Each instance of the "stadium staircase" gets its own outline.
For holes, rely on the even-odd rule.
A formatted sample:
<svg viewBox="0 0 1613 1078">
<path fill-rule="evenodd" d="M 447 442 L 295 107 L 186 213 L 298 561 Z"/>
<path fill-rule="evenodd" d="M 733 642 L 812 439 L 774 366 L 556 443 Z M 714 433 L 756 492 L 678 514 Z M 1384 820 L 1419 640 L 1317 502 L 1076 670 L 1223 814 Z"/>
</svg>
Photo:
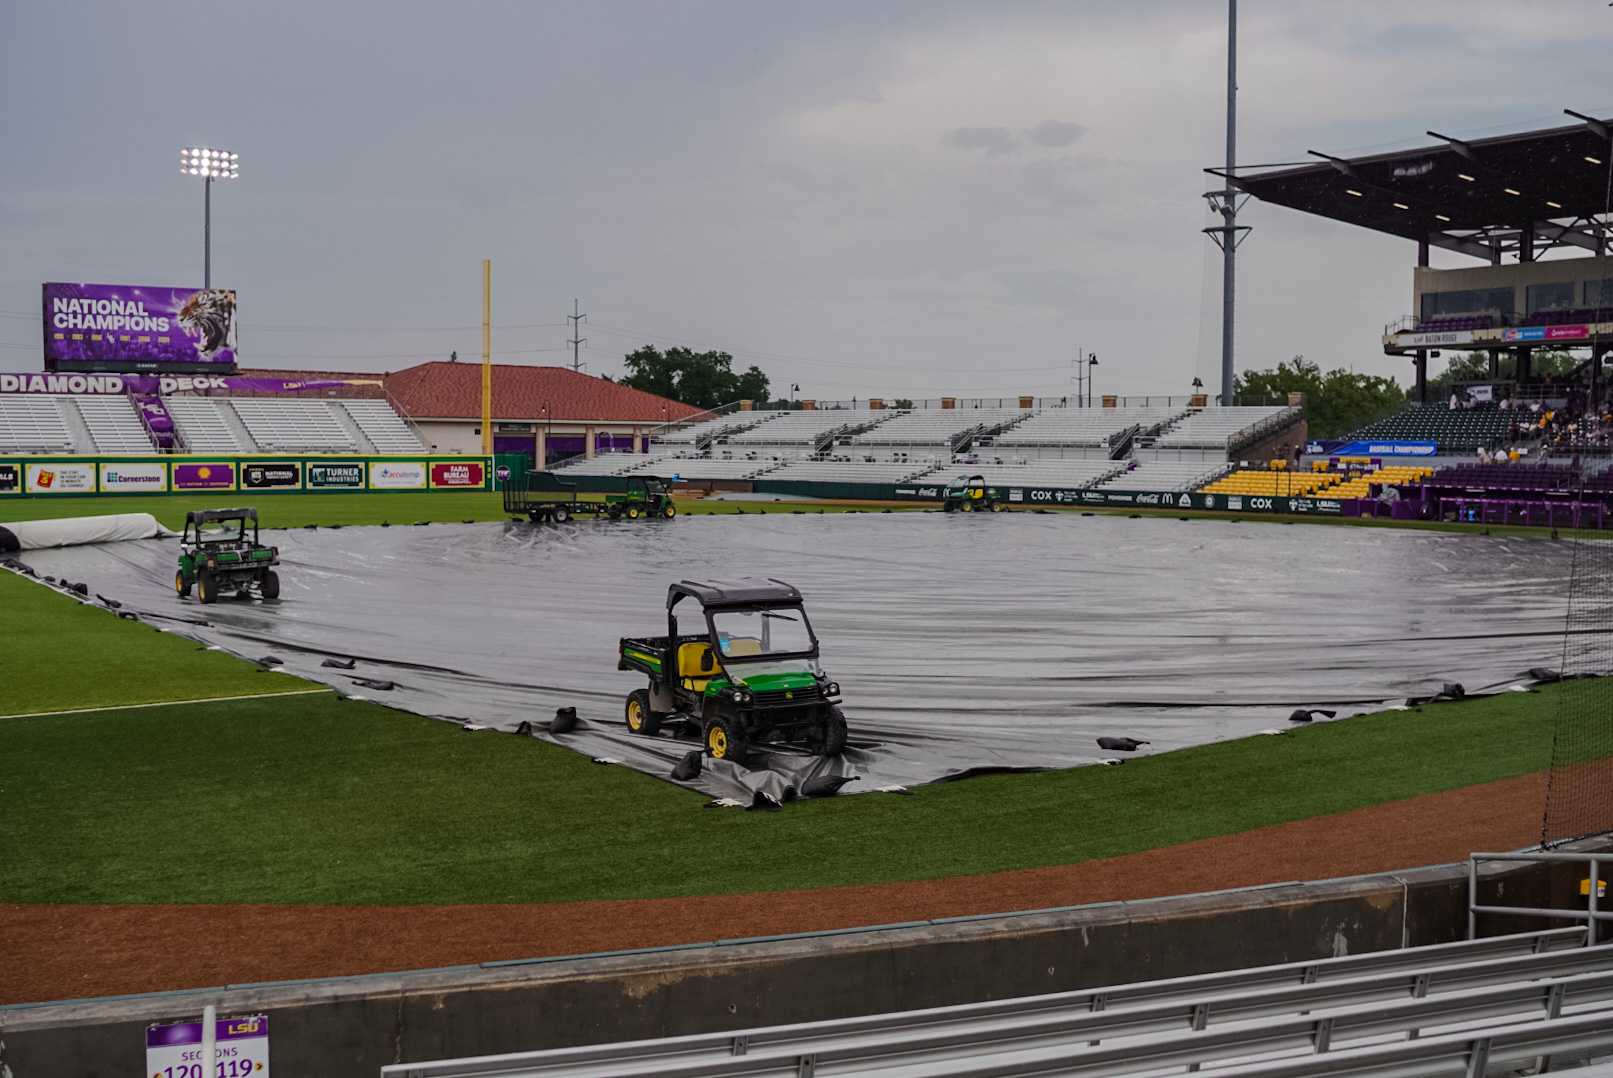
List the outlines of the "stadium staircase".
<svg viewBox="0 0 1613 1078">
<path fill-rule="evenodd" d="M 1005 1000 L 784 1026 L 382 1068 L 382 1078 L 556 1078 L 606 1073 L 622 1076 L 802 1075 L 971 1076 L 1043 1073 L 1081 1077 L 1210 1070 L 1225 1078 L 1346 1074 L 1362 1076 L 1480 1075 L 1567 1068 L 1613 1054 L 1613 946 L 1587 946 L 1586 929 L 1576 927 Z"/>
</svg>

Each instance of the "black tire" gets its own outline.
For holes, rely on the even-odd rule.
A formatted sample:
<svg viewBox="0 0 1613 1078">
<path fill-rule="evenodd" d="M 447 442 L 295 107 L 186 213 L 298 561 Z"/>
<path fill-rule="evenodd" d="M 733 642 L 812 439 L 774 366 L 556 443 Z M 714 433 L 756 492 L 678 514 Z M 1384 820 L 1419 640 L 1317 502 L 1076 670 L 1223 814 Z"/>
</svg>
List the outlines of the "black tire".
<svg viewBox="0 0 1613 1078">
<path fill-rule="evenodd" d="M 278 599 L 280 592 L 280 583 L 277 573 L 269 569 L 263 575 L 260 581 L 260 594 L 263 599 L 268 600 Z"/>
<path fill-rule="evenodd" d="M 620 506 L 616 505 L 612 505 L 607 510 L 607 514 L 610 520 L 615 521 L 620 519 L 622 514 Z"/>
<path fill-rule="evenodd" d="M 629 694 L 624 704 L 624 719 L 631 733 L 653 737 L 658 732 L 662 716 L 652 710 L 650 694 L 647 689 L 638 689 Z"/>
<path fill-rule="evenodd" d="M 846 748 L 848 733 L 847 722 L 840 708 L 833 706 L 822 728 L 821 751 L 824 756 L 839 757 Z"/>
<path fill-rule="evenodd" d="M 527 516 L 529 522 L 535 525 L 543 522 L 545 514 L 542 509 L 529 509 Z"/>
<path fill-rule="evenodd" d="M 705 753 L 713 759 L 730 761 L 736 764 L 743 764 L 748 756 L 748 746 L 743 732 L 730 718 L 719 717 L 707 720 L 703 732 L 703 744 Z"/>
<path fill-rule="evenodd" d="M 625 510 L 626 517 L 630 520 L 636 520 L 642 515 L 640 507 L 636 505 L 628 505 Z"/>
<path fill-rule="evenodd" d="M 555 524 L 563 524 L 569 522 L 571 514 L 569 510 L 563 506 L 556 506 L 551 513 L 551 518 Z"/>
<path fill-rule="evenodd" d="M 196 582 L 198 597 L 201 603 L 205 605 L 215 603 L 219 596 L 218 581 L 210 570 L 204 568 L 198 571 Z"/>
<path fill-rule="evenodd" d="M 192 585 L 185 578 L 183 570 L 177 570 L 175 578 L 175 590 L 177 595 L 181 598 L 188 598 L 190 594 Z"/>
<path fill-rule="evenodd" d="M 992 501 L 989 506 L 990 512 L 996 513 L 1001 512 L 1004 510 L 1003 504 L 998 502 Z"/>
<path fill-rule="evenodd" d="M 973 504 L 966 500 L 960 503 L 958 507 L 960 512 L 973 512 Z"/>
<path fill-rule="evenodd" d="M 675 505 L 669 500 L 663 506 L 661 510 L 661 515 L 663 519 L 673 519 L 678 514 Z"/>
</svg>

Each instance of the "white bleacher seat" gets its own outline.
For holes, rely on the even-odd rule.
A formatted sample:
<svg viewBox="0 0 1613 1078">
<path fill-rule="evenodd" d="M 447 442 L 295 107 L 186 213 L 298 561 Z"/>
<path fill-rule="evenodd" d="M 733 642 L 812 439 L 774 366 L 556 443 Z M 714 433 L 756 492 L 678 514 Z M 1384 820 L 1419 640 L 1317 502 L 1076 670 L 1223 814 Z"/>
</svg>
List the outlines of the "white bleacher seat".
<svg viewBox="0 0 1613 1078">
<path fill-rule="evenodd" d="M 1060 407 L 1039 412 L 994 438 L 993 444 L 999 446 L 1060 446 L 1093 447 L 1107 445 L 1110 439 L 1133 426 L 1139 427 L 1146 433 L 1183 413 L 1183 409 L 1166 407 L 1116 408 L 1078 408 Z"/>
<path fill-rule="evenodd" d="M 577 456 L 550 469 L 555 474 L 563 478 L 586 476 L 618 476 L 637 471 L 656 458 L 645 454 L 623 453 L 603 453 L 591 458 Z"/>
<path fill-rule="evenodd" d="M 998 459 L 983 459 L 976 463 L 955 463 L 934 469 L 923 477 L 929 483 L 961 476 L 981 475 L 987 484 L 994 486 L 1081 489 L 1089 487 L 1124 468 L 1125 462 L 1102 459 L 1072 459 L 1033 459 L 1025 461 Z"/>
<path fill-rule="evenodd" d="M 784 411 L 738 411 L 686 426 L 654 432 L 655 443 L 670 446 L 694 446 L 708 438 L 721 435 L 725 432 L 736 433 L 791 413 Z"/>
<path fill-rule="evenodd" d="M 252 447 L 243 445 L 222 410 L 225 406 L 224 401 L 208 398 L 181 396 L 164 397 L 164 403 L 174 420 L 187 452 L 250 452 Z"/>
<path fill-rule="evenodd" d="M 736 445 L 811 445 L 828 432 L 847 426 L 860 426 L 890 418 L 895 413 L 862 409 L 792 411 L 779 414 L 774 418 L 755 427 L 724 438 L 725 442 Z"/>
<path fill-rule="evenodd" d="M 854 445 L 911 446 L 949 446 L 964 433 L 981 428 L 992 429 L 1022 417 L 1028 411 L 1019 409 L 983 408 L 979 409 L 946 409 L 924 410 L 901 413 L 869 430 L 853 436 L 849 441 Z"/>
<path fill-rule="evenodd" d="M 1143 461 L 1098 485 L 1115 490 L 1178 493 L 1196 490 L 1227 472 L 1231 466 L 1224 462 L 1184 461 Z"/>
<path fill-rule="evenodd" d="M 424 449 L 421 441 L 387 401 L 372 399 L 368 400 L 343 400 L 340 405 L 379 453 L 418 453 Z"/>
<path fill-rule="evenodd" d="M 775 480 L 882 484 L 901 483 L 936 466 L 932 462 L 871 462 L 851 460 L 798 460 L 786 462 L 764 474 L 767 481 Z"/>
<path fill-rule="evenodd" d="M 316 400 L 257 398 L 233 398 L 229 402 L 260 449 L 275 451 L 355 452 L 360 448 L 353 436 L 342 424 L 333 410 L 331 402 Z"/>
<path fill-rule="evenodd" d="M 35 451 L 66 452 L 77 448 L 62 414 L 56 396 L 0 395 L 0 453 Z"/>
<path fill-rule="evenodd" d="M 80 396 L 71 399 L 84 421 L 97 450 L 104 453 L 152 453 L 155 448 L 132 403 L 124 396 Z"/>
<path fill-rule="evenodd" d="M 669 479 L 675 475 L 684 480 L 738 480 L 749 479 L 775 466 L 779 462 L 769 459 L 718 459 L 690 456 L 659 455 L 648 460 L 637 472 Z"/>
<path fill-rule="evenodd" d="M 1235 406 L 1208 408 L 1190 415 L 1159 436 L 1156 444 L 1162 447 L 1194 447 L 1218 449 L 1229 449 L 1267 430 L 1275 430 L 1298 418 L 1300 410 L 1287 407 L 1248 407 Z"/>
</svg>

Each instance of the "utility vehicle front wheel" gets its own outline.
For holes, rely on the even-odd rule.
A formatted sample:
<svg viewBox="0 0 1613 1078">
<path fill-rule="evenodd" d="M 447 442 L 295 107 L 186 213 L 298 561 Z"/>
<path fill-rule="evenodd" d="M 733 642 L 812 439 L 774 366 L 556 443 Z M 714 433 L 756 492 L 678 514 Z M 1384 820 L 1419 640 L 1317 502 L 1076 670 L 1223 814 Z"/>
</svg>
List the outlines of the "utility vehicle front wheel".
<svg viewBox="0 0 1613 1078">
<path fill-rule="evenodd" d="M 176 572 L 174 587 L 177 595 L 181 598 L 187 598 L 190 594 L 191 590 L 191 586 L 190 582 L 186 580 L 183 569 Z"/>
<path fill-rule="evenodd" d="M 747 754 L 748 749 L 743 732 L 731 719 L 717 718 L 707 722 L 704 735 L 705 750 L 713 759 L 730 761 L 736 763 L 743 763 Z"/>
<path fill-rule="evenodd" d="M 626 508 L 625 514 L 629 520 L 637 520 L 641 515 L 641 509 L 636 505 L 631 505 Z"/>
<path fill-rule="evenodd" d="M 626 724 L 632 733 L 648 736 L 653 736 L 658 732 L 661 716 L 652 711 L 650 695 L 646 688 L 631 692 L 626 699 L 624 714 Z"/>
<path fill-rule="evenodd" d="M 992 502 L 990 505 L 990 512 L 994 513 L 998 513 L 1004 510 L 1003 504 L 998 502 Z"/>
<path fill-rule="evenodd" d="M 217 601 L 219 594 L 219 587 L 217 579 L 211 571 L 204 568 L 198 572 L 196 583 L 199 601 L 204 604 L 211 604 Z"/>
<path fill-rule="evenodd" d="M 565 506 L 558 506 L 553 509 L 552 514 L 552 520 L 557 524 L 563 524 L 569 521 L 570 517 L 570 512 Z"/>
<path fill-rule="evenodd" d="M 676 506 L 669 501 L 662 507 L 661 516 L 665 519 L 673 519 L 677 513 Z"/>
<path fill-rule="evenodd" d="M 821 751 L 824 756 L 837 757 L 842 754 L 847 744 L 848 730 L 846 719 L 840 708 L 833 707 L 822 727 L 821 744 Z"/>
<path fill-rule="evenodd" d="M 262 598 L 266 600 L 273 600 L 278 599 L 280 592 L 280 584 L 278 574 L 271 570 L 264 573 L 260 582 L 260 593 Z"/>
</svg>

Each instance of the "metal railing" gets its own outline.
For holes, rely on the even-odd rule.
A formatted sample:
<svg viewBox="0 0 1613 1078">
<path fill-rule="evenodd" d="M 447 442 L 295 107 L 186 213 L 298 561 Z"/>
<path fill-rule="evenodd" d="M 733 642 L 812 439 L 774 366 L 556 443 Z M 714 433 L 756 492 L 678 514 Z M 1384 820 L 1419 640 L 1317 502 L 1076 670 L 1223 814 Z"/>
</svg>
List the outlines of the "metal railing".
<svg viewBox="0 0 1613 1078">
<path fill-rule="evenodd" d="M 1508 853 L 1472 853 L 1468 865 L 1468 939 L 1476 938 L 1477 918 L 1480 913 L 1538 917 L 1547 919 L 1580 921 L 1586 924 L 1585 944 L 1589 946 L 1598 942 L 1598 923 L 1613 921 L 1613 913 L 1602 911 L 1599 894 L 1605 875 L 1602 870 L 1603 863 L 1613 863 L 1613 853 L 1597 853 L 1525 851 Z M 1589 864 L 1589 874 L 1586 888 L 1587 906 L 1586 910 L 1485 905 L 1478 902 L 1479 866 L 1481 862 L 1534 863 L 1574 863 Z"/>
</svg>

